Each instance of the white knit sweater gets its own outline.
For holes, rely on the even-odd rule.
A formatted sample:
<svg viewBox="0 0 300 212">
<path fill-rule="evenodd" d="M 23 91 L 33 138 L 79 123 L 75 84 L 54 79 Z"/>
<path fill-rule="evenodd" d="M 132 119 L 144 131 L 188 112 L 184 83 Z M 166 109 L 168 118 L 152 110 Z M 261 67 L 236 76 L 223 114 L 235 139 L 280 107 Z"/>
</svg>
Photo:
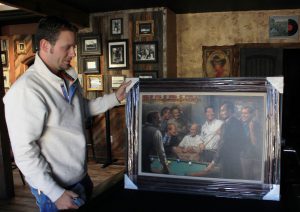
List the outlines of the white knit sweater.
<svg viewBox="0 0 300 212">
<path fill-rule="evenodd" d="M 63 186 L 71 185 L 81 180 L 85 175 L 87 170 L 86 163 L 86 142 L 84 120 L 84 110 L 88 111 L 89 115 L 93 116 L 106 111 L 114 106 L 118 105 L 118 101 L 114 93 L 89 101 L 83 98 L 81 90 L 79 85 L 70 105 L 65 99 L 63 95 L 61 85 L 65 83 L 63 80 L 52 73 L 46 66 L 36 53 L 35 63 L 14 83 L 5 96 L 3 100 L 5 104 L 5 114 L 11 143 L 16 163 L 24 175 L 28 183 L 33 187 L 40 190 L 45 194 L 54 202 L 60 197 L 65 190 Z M 70 76 L 77 79 L 77 75 L 73 69 L 67 71 Z"/>
</svg>

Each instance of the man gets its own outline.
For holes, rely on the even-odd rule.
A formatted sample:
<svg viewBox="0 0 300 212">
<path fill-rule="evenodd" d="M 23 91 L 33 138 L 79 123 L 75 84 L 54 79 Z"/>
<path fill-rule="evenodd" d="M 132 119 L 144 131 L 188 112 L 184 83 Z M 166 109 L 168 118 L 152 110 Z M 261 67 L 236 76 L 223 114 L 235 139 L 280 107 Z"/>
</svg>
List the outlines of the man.
<svg viewBox="0 0 300 212">
<path fill-rule="evenodd" d="M 241 115 L 241 119 L 243 126 L 244 131 L 246 135 L 245 151 L 242 154 L 242 164 L 244 176 L 247 179 L 260 180 L 261 176 L 262 154 L 262 133 L 261 128 L 259 124 L 254 118 L 254 110 L 251 106 L 246 106 L 242 108 Z"/>
<path fill-rule="evenodd" d="M 199 125 L 195 123 L 193 123 L 190 128 L 190 133 L 184 137 L 177 147 L 174 147 L 174 151 L 180 159 L 194 161 L 199 161 L 200 159 L 200 152 L 202 151 L 203 147 L 203 143 L 201 140 L 199 134 L 198 136 L 199 129 Z"/>
<path fill-rule="evenodd" d="M 215 118 L 215 112 L 213 107 L 212 106 L 209 106 L 205 107 L 205 112 L 206 120 L 202 127 L 201 131 L 200 138 L 203 143 L 203 151 L 201 155 L 201 160 L 205 162 L 209 162 L 213 160 L 214 157 L 218 147 L 220 140 L 221 126 L 222 128 L 223 121 Z"/>
<path fill-rule="evenodd" d="M 242 173 L 241 160 L 241 154 L 243 150 L 246 141 L 246 137 L 243 129 L 241 121 L 234 117 L 234 105 L 230 102 L 227 101 L 221 104 L 220 111 L 220 116 L 224 123 L 222 128 L 221 137 L 221 142 L 214 158 L 209 164 L 205 170 L 200 172 L 190 174 L 193 176 L 205 176 L 215 171 L 216 163 L 220 167 L 219 177 L 230 179 L 242 179 L 243 175 Z"/>
<path fill-rule="evenodd" d="M 11 87 L 4 98 L 6 119 L 11 143 L 16 163 L 24 175 L 36 198 L 40 211 L 56 211 L 66 209 L 78 209 L 74 197 L 86 202 L 91 195 L 93 185 L 87 173 L 85 121 L 88 116 L 93 116 L 112 108 L 125 98 L 125 89 L 130 83 L 124 84 L 114 93 L 89 101 L 83 97 L 76 73 L 70 65 L 71 60 L 76 56 L 75 52 L 76 28 L 65 20 L 55 17 L 45 17 L 39 23 L 36 35 L 39 50 L 36 54 L 34 63 Z"/>
<path fill-rule="evenodd" d="M 164 148 L 162 139 L 162 135 L 159 129 L 160 119 L 159 113 L 155 111 L 154 112 L 150 112 L 147 114 L 146 121 L 142 129 L 142 171 L 145 172 L 151 172 L 151 158 L 150 160 L 151 155 L 157 155 L 162 165 L 162 173 L 167 174 L 169 173 L 169 170 L 167 166 L 167 160 Z"/>
<path fill-rule="evenodd" d="M 177 146 L 178 145 L 180 141 L 177 137 L 177 132 L 176 125 L 171 123 L 167 125 L 167 131 L 163 137 L 163 142 L 166 154 L 168 157 L 172 157 L 173 155 L 173 148 Z"/>
<path fill-rule="evenodd" d="M 178 139 L 181 141 L 185 135 L 186 135 L 188 131 L 187 130 L 187 125 L 186 120 L 182 117 L 182 113 L 179 107 L 175 106 L 171 108 L 171 111 L 172 117 L 168 122 L 169 125 L 171 123 L 176 125 L 176 127 L 178 134 Z"/>
<path fill-rule="evenodd" d="M 161 114 L 161 131 L 163 135 L 164 136 L 167 131 L 168 120 L 171 118 L 170 108 L 168 107 L 164 107 L 163 109 L 162 107 Z"/>
</svg>

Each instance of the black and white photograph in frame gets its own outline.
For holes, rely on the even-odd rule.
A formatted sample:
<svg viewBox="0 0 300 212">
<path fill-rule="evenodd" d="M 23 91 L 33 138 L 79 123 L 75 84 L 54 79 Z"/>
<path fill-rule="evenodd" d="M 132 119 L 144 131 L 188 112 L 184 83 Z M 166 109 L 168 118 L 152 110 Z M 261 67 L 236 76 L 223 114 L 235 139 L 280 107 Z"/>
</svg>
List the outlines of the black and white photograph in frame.
<svg viewBox="0 0 300 212">
<path fill-rule="evenodd" d="M 81 55 L 96 55 L 96 54 L 100 55 L 101 53 L 101 40 L 99 35 L 94 35 L 91 34 L 87 35 L 78 35 L 80 36 L 81 50 Z"/>
<path fill-rule="evenodd" d="M 114 35 L 121 35 L 123 32 L 123 20 L 122 18 L 119 18 L 115 19 L 111 19 L 111 34 Z"/>
<path fill-rule="evenodd" d="M 157 63 L 158 61 L 158 46 L 156 41 L 149 41 L 147 42 L 135 42 L 133 48 L 134 59 L 134 63 Z"/>
<path fill-rule="evenodd" d="M 108 68 L 111 69 L 116 69 L 127 68 L 128 64 L 128 59 L 127 40 L 115 40 L 113 41 L 108 41 Z"/>
</svg>

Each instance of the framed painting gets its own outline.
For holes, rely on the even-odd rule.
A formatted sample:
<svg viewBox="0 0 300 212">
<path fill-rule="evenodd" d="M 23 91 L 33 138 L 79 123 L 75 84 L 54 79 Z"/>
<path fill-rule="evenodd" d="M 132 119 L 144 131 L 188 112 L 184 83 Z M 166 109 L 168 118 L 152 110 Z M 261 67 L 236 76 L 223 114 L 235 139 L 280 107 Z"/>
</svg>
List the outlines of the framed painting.
<svg viewBox="0 0 300 212">
<path fill-rule="evenodd" d="M 87 74 L 88 73 L 100 73 L 100 60 L 99 56 L 90 56 L 88 57 L 83 57 L 81 58 L 82 62 L 82 69 L 83 73 Z"/>
<path fill-rule="evenodd" d="M 144 21 L 136 21 L 136 35 L 139 36 L 154 36 L 154 20 L 148 20 Z"/>
<path fill-rule="evenodd" d="M 17 50 L 17 54 L 26 54 L 27 50 L 26 52 L 26 45 L 25 41 L 21 40 L 23 41 L 17 40 L 16 42 Z"/>
<path fill-rule="evenodd" d="M 167 79 L 145 80 L 135 84 L 128 94 L 126 102 L 128 141 L 128 149 L 127 172 L 125 176 L 125 188 L 134 189 L 181 192 L 236 198 L 268 199 L 272 193 L 279 201 L 280 167 L 280 146 L 281 142 L 279 114 L 281 110 L 279 100 L 283 89 L 271 79 L 259 78 L 249 78 L 213 79 L 204 78 L 200 79 Z M 275 78 L 282 84 L 283 78 Z"/>
<path fill-rule="evenodd" d="M 111 69 L 124 69 L 128 67 L 128 40 L 114 40 L 112 41 L 108 41 L 108 68 Z"/>
<path fill-rule="evenodd" d="M 116 89 L 120 87 L 120 85 L 124 82 L 125 78 L 125 76 L 111 76 L 111 87 L 112 89 Z"/>
<path fill-rule="evenodd" d="M 156 41 L 146 41 L 144 42 L 135 42 L 133 46 L 133 49 L 134 63 L 157 63 L 158 61 L 158 45 Z"/>
<path fill-rule="evenodd" d="M 202 47 L 203 53 L 203 70 L 205 77 L 218 77 L 216 78 L 228 77 L 237 76 L 237 74 L 233 69 L 233 46 L 204 46 Z"/>
<path fill-rule="evenodd" d="M 89 91 L 103 91 L 103 86 L 104 88 L 103 81 L 103 75 L 98 74 L 96 75 L 85 75 L 85 80 L 86 90 Z"/>
<path fill-rule="evenodd" d="M 80 52 L 81 55 L 101 55 L 102 50 L 101 39 L 99 35 L 91 34 L 78 34 L 79 38 L 80 46 L 81 51 Z"/>
<path fill-rule="evenodd" d="M 7 51 L 2 51 L 0 52 L 1 56 L 1 60 L 2 64 L 3 67 L 7 67 L 8 66 L 8 62 Z"/>
<path fill-rule="evenodd" d="M 123 20 L 122 18 L 119 18 L 115 19 L 111 19 L 111 34 L 114 35 L 122 35 L 123 31 Z"/>
</svg>

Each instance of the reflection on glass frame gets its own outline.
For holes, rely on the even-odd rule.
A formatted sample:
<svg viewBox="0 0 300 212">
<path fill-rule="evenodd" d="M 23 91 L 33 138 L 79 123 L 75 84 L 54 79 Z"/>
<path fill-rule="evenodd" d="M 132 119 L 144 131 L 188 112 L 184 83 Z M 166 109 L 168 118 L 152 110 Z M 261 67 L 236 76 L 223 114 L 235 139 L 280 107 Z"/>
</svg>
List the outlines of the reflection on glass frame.
<svg viewBox="0 0 300 212">
<path fill-rule="evenodd" d="M 102 48 L 101 43 L 101 39 L 99 35 L 89 34 L 79 34 L 80 42 L 81 46 L 81 55 L 96 55 L 96 54 L 100 55 L 101 53 Z"/>
<path fill-rule="evenodd" d="M 123 32 L 123 20 L 122 18 L 119 18 L 115 19 L 111 19 L 111 34 L 114 35 L 121 35 Z"/>
<path fill-rule="evenodd" d="M 108 41 L 108 68 L 111 69 L 123 69 L 128 67 L 128 51 L 127 40 L 116 40 L 112 41 Z"/>
<path fill-rule="evenodd" d="M 125 78 L 125 76 L 111 76 L 111 87 L 112 89 L 116 89 L 119 88 L 120 85 L 124 82 Z"/>
<path fill-rule="evenodd" d="M 7 67 L 8 66 L 8 62 L 7 51 L 2 51 L 0 52 L 1 56 L 1 60 L 2 64 L 3 67 Z"/>
<path fill-rule="evenodd" d="M 229 79 L 165 79 L 140 81 L 130 92 L 127 97 L 126 111 L 128 135 L 128 142 L 127 181 L 124 188 L 132 188 L 132 184 L 141 189 L 148 189 L 162 191 L 174 191 L 237 198 L 267 199 L 272 192 L 279 201 L 280 165 L 280 114 L 281 108 L 279 108 L 280 91 L 269 81 L 263 78 L 255 79 L 235 78 Z"/>
<path fill-rule="evenodd" d="M 154 79 L 158 78 L 158 71 L 135 71 L 134 75 L 136 76 L 134 77 L 137 77 L 141 79 Z"/>
<path fill-rule="evenodd" d="M 83 73 L 100 73 L 100 60 L 99 56 L 91 56 L 89 57 L 85 57 L 81 58 L 82 60 L 82 67 L 83 65 L 82 69 Z"/>
<path fill-rule="evenodd" d="M 85 80 L 86 78 L 85 82 L 87 92 L 88 91 L 103 91 L 103 75 L 99 75 L 101 74 L 97 75 L 85 75 Z"/>
<path fill-rule="evenodd" d="M 134 63 L 157 63 L 158 61 L 158 45 L 156 41 L 149 41 L 147 42 L 135 42 L 133 46 L 133 49 Z"/>
<path fill-rule="evenodd" d="M 152 20 L 149 20 L 145 21 L 136 21 L 136 35 L 139 36 L 153 36 L 154 34 L 154 21 Z"/>
</svg>

